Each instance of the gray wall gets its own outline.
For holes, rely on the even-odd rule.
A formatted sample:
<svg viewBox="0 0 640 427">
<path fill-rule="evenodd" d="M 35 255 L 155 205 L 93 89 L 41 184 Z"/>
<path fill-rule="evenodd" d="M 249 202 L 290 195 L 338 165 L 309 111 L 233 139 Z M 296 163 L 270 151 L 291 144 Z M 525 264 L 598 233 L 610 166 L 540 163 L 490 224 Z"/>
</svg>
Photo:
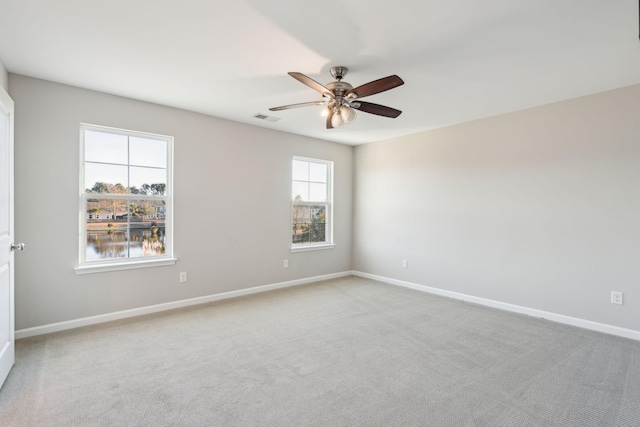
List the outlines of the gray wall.
<svg viewBox="0 0 640 427">
<path fill-rule="evenodd" d="M 174 109 L 21 76 L 9 74 L 9 91 L 16 104 L 15 140 L 16 238 L 29 247 L 16 258 L 16 330 L 128 309 L 351 270 L 352 147 L 283 133 Z M 173 266 L 81 275 L 76 275 L 73 270 L 78 258 L 78 228 L 79 122 L 175 136 L 174 210 L 175 254 L 179 261 Z M 292 155 L 334 160 L 335 164 L 335 249 L 290 254 L 290 172 Z M 181 271 L 189 272 L 189 283 L 179 284 L 178 278 Z M 289 269 L 282 268 L 284 258 L 289 259 Z"/>
<path fill-rule="evenodd" d="M 640 328 L 640 85 L 377 143 L 358 146 L 355 151 L 354 247 L 353 270 L 636 330 Z M 609 303 L 611 290 L 624 291 L 625 301 L 623 307 Z M 409 269 L 401 268 L 401 259 L 409 260 Z"/>
<path fill-rule="evenodd" d="M 640 146 L 639 142 L 640 85 L 373 144 L 351 147 L 282 133 L 179 110 L 10 74 L 8 91 L 16 102 L 16 238 L 29 246 L 16 257 L 16 329 L 20 329 L 211 294 L 350 270 L 354 270 L 640 331 Z M 175 251 L 179 261 L 173 266 L 84 275 L 74 274 L 78 256 L 78 124 L 83 122 L 175 136 Z M 335 249 L 291 254 L 289 250 L 290 160 L 292 155 L 332 159 L 336 164 Z M 611 289 L 625 292 L 625 305 L 619 307 L 608 302 Z M 178 272 L 189 272 L 189 283 L 178 284 Z M 409 269 L 401 269 L 401 259 L 409 259 Z M 286 257 L 291 267 L 281 268 Z"/>
</svg>

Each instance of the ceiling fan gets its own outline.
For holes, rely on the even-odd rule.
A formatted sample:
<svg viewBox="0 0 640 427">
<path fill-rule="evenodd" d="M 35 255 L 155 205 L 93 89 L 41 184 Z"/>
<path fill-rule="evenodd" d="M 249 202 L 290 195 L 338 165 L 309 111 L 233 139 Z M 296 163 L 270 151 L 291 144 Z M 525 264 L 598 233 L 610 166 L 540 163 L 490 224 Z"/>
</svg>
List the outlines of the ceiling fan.
<svg viewBox="0 0 640 427">
<path fill-rule="evenodd" d="M 277 111 L 316 105 L 327 106 L 327 112 L 326 125 L 327 129 L 337 128 L 354 121 L 356 117 L 355 110 L 390 118 L 396 118 L 402 113 L 400 110 L 377 104 L 362 101 L 358 99 L 392 89 L 405 83 L 397 74 L 369 82 L 355 88 L 350 84 L 341 80 L 348 72 L 347 67 L 337 66 L 330 69 L 331 75 L 337 80 L 323 85 L 303 74 L 298 72 L 289 72 L 288 74 L 302 83 L 322 94 L 323 100 L 288 105 L 270 108 L 269 111 Z"/>
</svg>

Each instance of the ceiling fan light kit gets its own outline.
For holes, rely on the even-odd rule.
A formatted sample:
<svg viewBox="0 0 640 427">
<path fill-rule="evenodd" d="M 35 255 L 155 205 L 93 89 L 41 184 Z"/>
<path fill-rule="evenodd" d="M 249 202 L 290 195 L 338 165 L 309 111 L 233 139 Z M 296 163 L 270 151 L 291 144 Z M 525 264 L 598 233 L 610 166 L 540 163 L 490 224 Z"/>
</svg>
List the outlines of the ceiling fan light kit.
<svg viewBox="0 0 640 427">
<path fill-rule="evenodd" d="M 270 112 L 315 105 L 321 105 L 326 106 L 326 125 L 327 129 L 337 128 L 353 122 L 357 116 L 355 109 L 368 113 L 385 117 L 395 118 L 400 115 L 402 111 L 381 105 L 355 100 L 364 97 L 373 95 L 403 85 L 404 81 L 396 75 L 386 77 L 362 85 L 355 88 L 350 84 L 342 80 L 349 70 L 343 66 L 331 67 L 331 75 L 337 80 L 323 85 L 299 72 L 290 72 L 287 74 L 323 95 L 323 101 L 317 101 L 294 104 L 270 108 Z"/>
<path fill-rule="evenodd" d="M 349 124 L 355 120 L 357 116 L 354 110 L 354 109 L 347 105 L 343 105 L 340 111 L 340 114 L 345 123 Z"/>
<path fill-rule="evenodd" d="M 347 105 L 343 105 L 343 106 L 339 108 L 338 112 L 331 112 L 331 122 L 333 128 L 341 127 L 345 124 L 349 124 L 355 120 L 357 116 L 354 110 Z M 326 115 L 329 115 L 330 111 L 328 110 Z"/>
</svg>

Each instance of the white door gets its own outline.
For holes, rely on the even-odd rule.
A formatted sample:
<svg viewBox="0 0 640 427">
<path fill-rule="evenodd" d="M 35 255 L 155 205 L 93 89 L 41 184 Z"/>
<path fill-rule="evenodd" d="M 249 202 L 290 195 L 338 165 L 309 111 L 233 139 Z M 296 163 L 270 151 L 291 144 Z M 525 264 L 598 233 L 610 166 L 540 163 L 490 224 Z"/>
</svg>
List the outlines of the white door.
<svg viewBox="0 0 640 427">
<path fill-rule="evenodd" d="M 4 89 L 0 86 L 0 386 L 3 384 L 14 363 L 14 247 L 22 249 L 23 245 L 14 245 L 13 236 L 14 227 L 13 208 L 13 121 L 14 107 L 13 102 Z"/>
</svg>

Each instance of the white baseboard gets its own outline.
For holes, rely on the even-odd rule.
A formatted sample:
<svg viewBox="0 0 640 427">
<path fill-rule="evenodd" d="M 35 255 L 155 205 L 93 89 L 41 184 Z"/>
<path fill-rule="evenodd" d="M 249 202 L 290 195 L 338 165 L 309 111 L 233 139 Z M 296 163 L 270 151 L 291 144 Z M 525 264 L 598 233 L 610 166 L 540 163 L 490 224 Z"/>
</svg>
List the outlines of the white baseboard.
<svg viewBox="0 0 640 427">
<path fill-rule="evenodd" d="M 248 295 L 317 282 L 352 275 L 351 271 L 337 273 L 260 286 L 244 289 L 166 303 L 132 309 L 88 317 L 23 329 L 15 331 L 15 339 L 19 339 L 56 332 L 91 325 L 122 319 L 144 315 L 179 308 Z"/>
<path fill-rule="evenodd" d="M 353 275 L 407 288 L 464 301 L 499 309 L 545 319 L 556 322 L 608 334 L 640 341 L 640 331 L 633 330 L 587 320 L 544 311 L 497 301 L 431 287 L 418 284 L 356 271 L 351 271 Z"/>
<path fill-rule="evenodd" d="M 155 305 L 66 321 L 18 330 L 15 333 L 15 339 L 19 339 L 117 320 L 179 308 L 263 292 L 307 284 L 315 282 L 353 275 L 407 288 L 499 309 L 546 319 L 560 323 L 640 341 L 640 331 L 633 330 L 530 308 L 431 287 L 381 276 L 355 271 L 337 273 L 255 287 Z"/>
</svg>

